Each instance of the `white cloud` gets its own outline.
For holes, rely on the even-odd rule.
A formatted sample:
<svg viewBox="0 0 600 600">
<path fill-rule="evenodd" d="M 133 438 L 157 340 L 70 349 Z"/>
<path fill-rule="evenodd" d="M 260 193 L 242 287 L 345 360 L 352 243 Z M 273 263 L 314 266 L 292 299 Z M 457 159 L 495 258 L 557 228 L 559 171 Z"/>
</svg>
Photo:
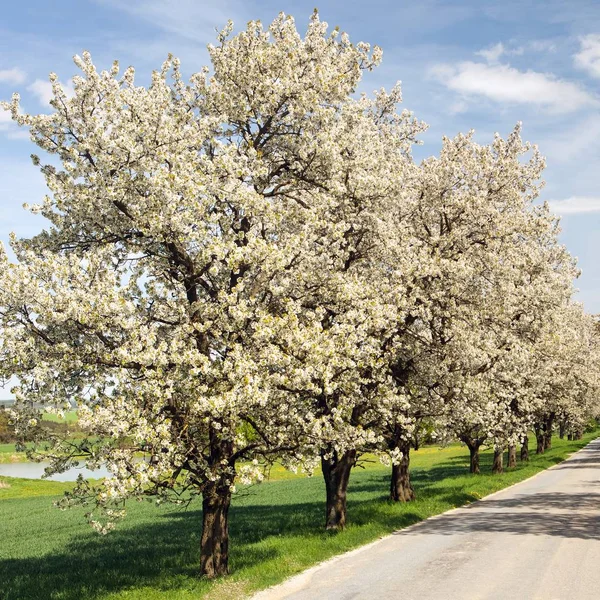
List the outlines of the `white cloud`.
<svg viewBox="0 0 600 600">
<path fill-rule="evenodd" d="M 448 111 L 450 115 L 455 115 L 467 112 L 469 107 L 467 102 L 463 98 L 453 103 L 448 107 Z"/>
<path fill-rule="evenodd" d="M 574 196 L 561 200 L 552 200 L 548 202 L 550 209 L 555 213 L 561 215 L 580 214 L 587 213 L 600 212 L 600 197 L 588 196 Z"/>
<path fill-rule="evenodd" d="M 0 133 L 11 139 L 18 139 L 22 133 L 26 133 L 27 137 L 29 137 L 28 132 L 22 132 L 18 127 L 12 120 L 10 111 L 5 110 L 0 107 Z"/>
<path fill-rule="evenodd" d="M 540 53 L 544 52 L 553 53 L 557 51 L 557 47 L 554 41 L 549 40 L 545 40 L 532 40 L 523 45 L 518 46 L 510 49 L 505 49 L 505 54 L 510 55 L 522 55 L 528 52 L 536 52 Z"/>
<path fill-rule="evenodd" d="M 557 51 L 557 46 L 553 41 L 549 40 L 533 40 L 527 44 L 526 48 L 536 52 L 548 52 L 553 53 Z"/>
<path fill-rule="evenodd" d="M 1 129 L 2 125 L 7 124 L 12 122 L 11 112 L 0 107 L 0 127 Z"/>
<path fill-rule="evenodd" d="M 496 63 L 500 57 L 500 56 L 504 54 L 506 50 L 502 43 L 498 43 L 493 46 L 487 49 L 481 50 L 475 53 L 480 56 L 481 56 L 489 63 Z"/>
<path fill-rule="evenodd" d="M 21 84 L 26 80 L 26 73 L 20 69 L 15 67 L 10 69 L 0 70 L 0 83 L 16 85 Z"/>
<path fill-rule="evenodd" d="M 218 2 L 200 2 L 196 0 L 179 0 L 175 9 L 172 3 L 161 0 L 129 0 L 125 3 L 121 0 L 95 0 L 97 3 L 107 5 L 150 23 L 165 32 L 189 39 L 203 46 L 216 38 L 215 28 L 220 31 L 226 26 L 228 19 L 235 19 L 235 15 L 244 16 L 243 3 L 235 0 L 222 0 Z M 237 25 L 243 25 L 247 19 L 243 17 Z"/>
<path fill-rule="evenodd" d="M 555 43 L 549 40 L 532 40 L 525 44 L 518 46 L 507 46 L 500 42 L 488 48 L 476 52 L 475 54 L 484 58 L 488 63 L 493 64 L 498 63 L 500 57 L 505 55 L 516 56 L 520 56 L 530 51 L 537 52 L 556 52 L 556 47 Z"/>
<path fill-rule="evenodd" d="M 448 88 L 465 96 L 483 96 L 497 102 L 525 104 L 535 105 L 556 113 L 573 112 L 585 106 L 597 105 L 598 101 L 577 84 L 561 80 L 552 75 L 531 71 L 521 71 L 504 64 L 489 64 L 467 61 L 454 65 L 442 64 L 433 67 L 429 72 Z"/>
<path fill-rule="evenodd" d="M 19 129 L 10 129 L 6 134 L 6 138 L 14 140 L 30 140 L 30 134 L 29 130 Z"/>
<path fill-rule="evenodd" d="M 591 76 L 600 78 L 600 35 L 596 34 L 592 34 L 580 38 L 580 51 L 574 55 L 574 60 L 575 66 L 588 72 Z"/>
<path fill-rule="evenodd" d="M 52 85 L 50 82 L 39 79 L 36 79 L 33 83 L 29 85 L 27 89 L 33 93 L 37 98 L 41 105 L 47 105 L 53 97 L 52 92 Z"/>
<path fill-rule="evenodd" d="M 47 106 L 53 97 L 52 88 L 52 84 L 48 81 L 40 79 L 36 79 L 33 83 L 29 85 L 27 89 L 35 95 L 42 106 Z M 71 96 L 75 93 L 71 81 L 66 84 L 61 84 L 67 96 Z"/>
</svg>

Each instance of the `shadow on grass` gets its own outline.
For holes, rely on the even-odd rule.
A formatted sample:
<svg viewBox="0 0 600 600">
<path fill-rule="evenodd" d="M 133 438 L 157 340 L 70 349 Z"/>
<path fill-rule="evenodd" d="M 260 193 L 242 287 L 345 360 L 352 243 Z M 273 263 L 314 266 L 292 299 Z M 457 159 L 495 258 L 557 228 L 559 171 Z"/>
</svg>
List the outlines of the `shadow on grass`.
<svg viewBox="0 0 600 600">
<path fill-rule="evenodd" d="M 115 592 L 147 586 L 157 593 L 187 589 L 198 597 L 212 585 L 196 578 L 199 561 L 199 537 L 201 526 L 201 511 L 191 508 L 186 511 L 176 510 L 160 513 L 137 524 L 129 524 L 105 537 L 88 532 L 66 539 L 55 553 L 0 561 L 0 600 L 93 600 Z M 291 480 L 260 486 L 236 500 L 231 510 L 231 568 L 237 574 L 256 569 L 261 563 L 277 561 L 290 551 L 292 536 L 300 544 L 326 544 L 332 535 L 323 531 L 324 495 L 320 480 Z M 496 531 L 600 539 L 600 517 L 583 513 L 573 514 L 574 505 L 590 510 L 594 501 L 577 494 L 547 494 L 534 499 L 495 500 L 473 505 L 460 520 L 449 516 L 426 522 L 406 534 L 424 533 L 452 535 L 475 531 Z M 390 475 L 379 470 L 355 472 L 351 481 L 348 510 L 352 525 L 358 527 L 372 525 L 375 531 L 399 529 L 418 522 L 423 517 L 415 505 L 395 505 L 385 501 Z M 417 468 L 412 473 L 412 480 L 420 500 L 455 506 L 470 502 L 475 499 L 457 479 L 468 475 L 468 457 L 456 456 L 427 469 Z M 585 451 L 569 462 L 569 468 L 600 466 L 598 458 Z M 561 459 L 548 454 L 544 458 L 545 465 Z M 482 454 L 482 469 L 491 463 L 491 457 Z M 551 518 L 541 512 L 544 507 L 553 508 Z M 492 512 L 479 510 L 484 503 Z"/>
<path fill-rule="evenodd" d="M 212 583 L 196 579 L 199 560 L 199 537 L 202 515 L 200 510 L 188 510 L 159 515 L 154 522 L 115 531 L 104 537 L 89 532 L 65 544 L 59 552 L 44 556 L 0 561 L 0 599 L 5 600 L 76 600 L 100 598 L 107 594 L 148 585 L 155 592 L 192 588 L 196 595 L 209 589 Z M 300 536 L 305 543 L 324 542 L 336 534 L 325 532 L 321 526 L 323 519 L 323 507 L 321 501 L 272 507 L 256 505 L 231 507 L 231 570 L 237 572 L 253 568 L 263 562 L 277 559 L 285 551 L 274 544 L 259 544 L 271 537 Z M 352 525 L 359 526 L 369 523 L 389 521 L 389 517 L 377 509 L 381 502 L 371 500 L 352 502 Z M 403 527 L 420 521 L 420 516 L 409 511 L 394 519 L 394 527 Z"/>
<path fill-rule="evenodd" d="M 197 597 L 210 588 L 212 583 L 196 579 L 199 560 L 199 545 L 202 515 L 200 510 L 193 508 L 152 513 L 152 507 L 142 505 L 141 510 L 151 515 L 141 523 L 126 522 L 107 536 L 100 536 L 88 530 L 65 540 L 52 554 L 0 561 L 0 600 L 76 600 L 101 598 L 111 593 L 147 586 L 157 593 L 191 588 Z M 284 481 L 258 486 L 236 499 L 231 509 L 230 529 L 231 539 L 231 570 L 237 574 L 250 570 L 267 561 L 275 562 L 291 549 L 288 542 L 281 543 L 280 539 L 297 538 L 299 544 L 313 545 L 328 544 L 335 535 L 324 531 L 324 493 L 321 479 Z M 364 471 L 353 474 L 348 507 L 352 527 L 372 526 L 383 531 L 405 527 L 420 521 L 422 517 L 408 505 L 401 507 L 386 502 L 387 477 L 383 471 Z M 27 542 L 35 548 L 35 537 L 29 532 Z M 438 479 L 448 475 L 448 471 L 441 469 L 437 472 Z M 418 489 L 427 496 L 426 484 Z M 129 518 L 136 518 L 135 505 Z M 73 514 L 72 519 L 81 519 L 81 514 Z M 342 543 L 339 551 L 346 549 Z"/>
</svg>

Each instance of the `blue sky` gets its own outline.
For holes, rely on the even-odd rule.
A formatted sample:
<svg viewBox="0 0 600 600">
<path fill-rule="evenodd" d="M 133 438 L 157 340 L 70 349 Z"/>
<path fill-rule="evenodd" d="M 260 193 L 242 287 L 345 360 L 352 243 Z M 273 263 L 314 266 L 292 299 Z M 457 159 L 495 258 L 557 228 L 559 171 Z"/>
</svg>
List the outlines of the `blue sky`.
<svg viewBox="0 0 600 600">
<path fill-rule="evenodd" d="M 404 106 L 431 125 L 415 155 L 420 158 L 439 152 L 440 137 L 475 128 L 477 141 L 490 142 L 495 130 L 506 136 L 518 120 L 523 122 L 525 139 L 538 144 L 548 163 L 543 197 L 562 218 L 562 240 L 578 260 L 583 273 L 578 283 L 580 297 L 589 312 L 600 312 L 600 240 L 596 234 L 600 227 L 600 2 L 583 0 L 556 1 L 416 0 L 410 1 L 372 0 L 368 2 L 323 1 L 317 4 L 322 19 L 347 31 L 353 41 L 363 40 L 383 47 L 384 65 L 364 78 L 363 91 L 392 86 L 399 79 L 403 84 Z M 207 63 L 206 44 L 215 40 L 215 34 L 231 17 L 239 30 L 251 18 L 270 22 L 280 10 L 295 16 L 300 31 L 304 29 L 316 2 L 270 0 L 263 2 L 168 0 L 32 0 L 4 4 L 0 26 L 0 98 L 9 99 L 12 91 L 20 91 L 26 110 L 48 112 L 48 73 L 54 70 L 65 84 L 76 71 L 71 56 L 85 49 L 90 50 L 97 65 L 104 68 L 117 58 L 123 66 L 134 65 L 142 80 L 171 52 L 181 58 L 183 71 L 190 74 Z M 0 239 L 6 241 L 11 230 L 24 237 L 36 233 L 44 222 L 21 209 L 22 203 L 39 201 L 45 193 L 44 182 L 28 157 L 35 150 L 25 133 L 9 122 L 7 113 L 0 112 Z"/>
</svg>

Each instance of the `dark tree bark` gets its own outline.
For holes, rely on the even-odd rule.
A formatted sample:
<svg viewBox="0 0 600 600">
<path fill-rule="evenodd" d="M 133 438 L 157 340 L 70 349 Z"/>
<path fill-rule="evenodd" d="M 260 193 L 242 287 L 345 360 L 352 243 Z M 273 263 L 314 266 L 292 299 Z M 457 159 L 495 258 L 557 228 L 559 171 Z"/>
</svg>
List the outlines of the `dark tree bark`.
<svg viewBox="0 0 600 600">
<path fill-rule="evenodd" d="M 574 438 L 574 434 L 573 433 L 569 433 L 567 438 L 569 442 L 570 441 L 572 441 L 576 438 Z"/>
<path fill-rule="evenodd" d="M 347 501 L 347 488 L 351 470 L 355 463 L 356 459 L 356 450 L 351 450 L 339 455 L 336 450 L 327 458 L 322 455 L 321 460 L 322 470 L 325 482 L 326 490 L 326 529 L 331 530 L 340 530 L 344 528 L 346 523 Z"/>
<path fill-rule="evenodd" d="M 536 438 L 537 445 L 536 448 L 536 454 L 543 454 L 545 450 L 545 432 L 541 424 L 536 424 L 534 427 Z"/>
<path fill-rule="evenodd" d="M 390 500 L 398 502 L 407 502 L 415 499 L 414 489 L 410 481 L 410 474 L 409 470 L 410 460 L 410 450 L 411 446 L 410 442 L 402 441 L 396 446 L 401 450 L 402 454 L 399 464 L 392 466 L 392 472 L 390 488 Z"/>
<path fill-rule="evenodd" d="M 420 441 L 419 437 L 418 432 L 415 432 L 414 436 L 413 445 L 415 451 L 418 451 L 420 446 Z"/>
<path fill-rule="evenodd" d="M 521 451 L 520 456 L 521 461 L 526 462 L 530 461 L 529 460 L 529 443 L 528 436 L 525 436 L 522 441 Z"/>
<path fill-rule="evenodd" d="M 480 474 L 480 461 L 479 448 L 480 447 L 476 446 L 469 447 L 470 455 L 470 473 L 475 474 Z"/>
<path fill-rule="evenodd" d="M 517 463 L 517 457 L 516 446 L 515 444 L 511 444 L 508 448 L 508 460 L 507 467 L 510 468 L 516 467 Z"/>
<path fill-rule="evenodd" d="M 503 473 L 503 448 L 496 448 L 494 451 L 494 456 L 493 460 L 492 473 L 495 474 L 499 474 Z"/>
<path fill-rule="evenodd" d="M 201 540 L 201 575 L 208 578 L 214 578 L 228 574 L 228 545 L 229 541 L 228 516 L 231 499 L 231 492 L 228 486 L 220 486 L 211 483 L 203 492 L 203 524 Z"/>
<path fill-rule="evenodd" d="M 475 439 L 465 436 L 461 437 L 461 439 L 467 446 L 469 448 L 470 456 L 470 466 L 469 471 L 473 474 L 480 474 L 480 459 L 479 450 L 482 443 L 479 439 Z"/>
<path fill-rule="evenodd" d="M 552 447 L 552 439 L 553 425 L 555 417 L 554 413 L 547 416 L 545 423 L 544 440 L 544 450 L 550 450 Z"/>
<path fill-rule="evenodd" d="M 564 420 L 560 422 L 559 427 L 559 438 L 563 440 L 566 434 L 566 423 Z"/>
</svg>

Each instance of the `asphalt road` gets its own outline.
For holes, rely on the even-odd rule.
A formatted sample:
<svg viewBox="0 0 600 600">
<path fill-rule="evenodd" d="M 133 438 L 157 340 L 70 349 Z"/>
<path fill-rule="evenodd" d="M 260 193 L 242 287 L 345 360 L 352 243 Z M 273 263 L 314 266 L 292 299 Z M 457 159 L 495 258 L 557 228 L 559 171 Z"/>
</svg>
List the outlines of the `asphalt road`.
<svg viewBox="0 0 600 600">
<path fill-rule="evenodd" d="M 361 600 L 365 599 L 424 600 L 555 600 L 600 600 L 600 437 L 564 462 L 523 482 L 466 507 L 447 512 L 309 570 L 277 586 L 255 596 L 255 600 Z"/>
</svg>

